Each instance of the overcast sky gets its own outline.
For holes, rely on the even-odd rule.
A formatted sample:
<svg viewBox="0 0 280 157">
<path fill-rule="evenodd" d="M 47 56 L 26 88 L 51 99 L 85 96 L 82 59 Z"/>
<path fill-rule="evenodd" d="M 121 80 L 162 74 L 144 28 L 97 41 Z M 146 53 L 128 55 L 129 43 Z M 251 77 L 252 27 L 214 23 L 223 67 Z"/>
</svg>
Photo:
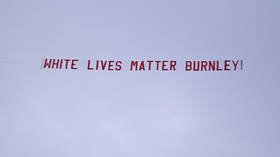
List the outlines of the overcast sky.
<svg viewBox="0 0 280 157">
<path fill-rule="evenodd" d="M 0 0 L 0 113 L 0 156 L 7 157 L 127 157 L 237 157 L 280 157 L 280 123 L 279 78 L 280 24 L 280 2 L 276 0 L 145 0 L 138 1 L 126 0 L 92 0 L 66 1 L 56 0 Z M 42 61 L 45 57 L 86 59 L 90 58 L 127 60 L 134 59 L 168 59 L 183 60 L 244 59 L 244 70 L 235 72 L 147 72 L 141 73 L 124 71 L 119 73 L 105 72 L 40 70 Z"/>
</svg>

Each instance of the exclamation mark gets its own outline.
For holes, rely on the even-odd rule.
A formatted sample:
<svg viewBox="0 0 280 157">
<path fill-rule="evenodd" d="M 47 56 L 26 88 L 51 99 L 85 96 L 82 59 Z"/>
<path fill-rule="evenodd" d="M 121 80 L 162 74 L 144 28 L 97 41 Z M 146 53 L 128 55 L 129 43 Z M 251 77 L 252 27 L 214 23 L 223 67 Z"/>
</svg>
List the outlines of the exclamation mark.
<svg viewBox="0 0 280 157">
<path fill-rule="evenodd" d="M 243 60 L 241 60 L 241 70 L 243 70 Z"/>
</svg>

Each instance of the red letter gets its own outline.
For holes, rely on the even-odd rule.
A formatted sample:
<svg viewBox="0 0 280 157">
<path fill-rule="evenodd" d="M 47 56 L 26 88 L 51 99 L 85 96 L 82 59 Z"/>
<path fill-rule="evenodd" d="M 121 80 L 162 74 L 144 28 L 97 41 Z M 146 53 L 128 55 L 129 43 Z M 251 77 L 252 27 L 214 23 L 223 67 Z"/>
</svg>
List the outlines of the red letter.
<svg viewBox="0 0 280 157">
<path fill-rule="evenodd" d="M 207 71 L 207 61 L 201 61 L 202 66 L 201 64 L 201 69 L 203 72 L 203 70 Z"/>
<path fill-rule="evenodd" d="M 236 63 L 235 61 L 232 61 L 234 66 L 234 71 L 238 70 L 237 69 L 237 66 L 239 61 L 237 59 Z"/>
<path fill-rule="evenodd" d="M 55 65 L 56 66 L 56 70 L 57 69 L 59 65 L 59 61 L 61 60 L 58 59 L 53 59 L 52 67 L 53 69 Z"/>
<path fill-rule="evenodd" d="M 43 68 L 50 68 L 52 60 L 53 59 L 49 59 L 49 63 L 47 57 L 44 62 L 44 64 Z"/>
<path fill-rule="evenodd" d="M 192 69 L 192 62 L 190 61 L 186 61 L 186 64 L 185 71 L 191 71 Z"/>
<path fill-rule="evenodd" d="M 134 66 L 135 70 L 139 69 L 138 68 L 138 61 L 131 61 L 130 68 L 130 70 L 131 72 Z"/>
<path fill-rule="evenodd" d="M 176 61 L 170 61 L 170 70 L 172 70 L 176 71 Z"/>
<path fill-rule="evenodd" d="M 169 61 L 162 61 L 162 69 L 163 71 L 167 71 L 168 69 L 166 67 L 167 65 L 165 64 Z"/>
<path fill-rule="evenodd" d="M 78 59 L 74 59 L 73 61 L 72 59 L 71 69 L 77 69 L 77 67 L 75 67 L 76 63 L 74 63 L 78 61 Z"/>
<path fill-rule="evenodd" d="M 224 67 L 225 71 L 229 71 L 230 70 L 229 66 L 231 65 L 228 63 L 232 62 L 229 60 L 225 60 L 225 64 Z"/>
<path fill-rule="evenodd" d="M 113 71 L 114 69 L 113 70 L 113 65 L 114 61 L 109 61 L 108 69 L 109 71 Z"/>
<path fill-rule="evenodd" d="M 91 60 L 88 60 L 88 64 L 87 69 L 90 70 L 94 70 L 92 69 L 94 68 L 90 67 L 91 63 Z"/>
<path fill-rule="evenodd" d="M 122 62 L 121 61 L 117 61 L 116 63 L 116 67 L 115 70 L 120 71 L 121 70 L 121 66 Z"/>
<path fill-rule="evenodd" d="M 68 67 L 68 61 L 69 63 L 70 59 L 65 59 L 65 63 L 66 61 L 65 65 L 65 69 L 69 68 Z"/>
</svg>

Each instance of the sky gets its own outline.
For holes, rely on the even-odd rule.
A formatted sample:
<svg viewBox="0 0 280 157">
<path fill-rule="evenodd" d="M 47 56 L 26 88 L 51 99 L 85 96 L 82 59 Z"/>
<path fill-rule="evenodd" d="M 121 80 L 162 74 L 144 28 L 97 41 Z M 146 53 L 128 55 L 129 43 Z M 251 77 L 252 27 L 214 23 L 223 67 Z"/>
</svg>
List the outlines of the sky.
<svg viewBox="0 0 280 157">
<path fill-rule="evenodd" d="M 77 1 L 69 0 L 0 0 L 0 108 L 0 156 L 11 157 L 62 157 L 91 156 L 108 157 L 168 157 L 172 156 L 179 157 L 237 157 L 276 157 L 280 155 L 279 149 L 280 145 L 279 69 L 280 31 L 279 11 L 280 2 L 276 0 L 159 0 L 143 0 L 139 1 L 127 0 L 114 1 L 110 0 L 81 0 Z M 209 60 L 240 59 L 244 60 L 244 70 L 235 72 L 132 72 L 127 71 L 117 72 L 93 72 L 82 70 L 73 71 L 41 69 L 42 58 L 61 58 L 135 60 L 151 59 L 186 60 Z"/>
</svg>

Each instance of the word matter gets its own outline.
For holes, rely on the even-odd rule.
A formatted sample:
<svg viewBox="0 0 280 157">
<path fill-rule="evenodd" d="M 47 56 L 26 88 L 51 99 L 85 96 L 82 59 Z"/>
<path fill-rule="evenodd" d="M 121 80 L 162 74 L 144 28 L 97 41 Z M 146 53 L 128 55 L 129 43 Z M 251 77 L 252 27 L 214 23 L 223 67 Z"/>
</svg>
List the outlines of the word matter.
<svg viewBox="0 0 280 157">
<path fill-rule="evenodd" d="M 177 62 L 175 61 L 170 61 L 166 60 L 162 61 L 158 60 L 154 61 L 152 60 L 142 61 L 138 61 L 132 60 L 130 63 L 130 71 L 176 71 L 176 66 Z"/>
</svg>

